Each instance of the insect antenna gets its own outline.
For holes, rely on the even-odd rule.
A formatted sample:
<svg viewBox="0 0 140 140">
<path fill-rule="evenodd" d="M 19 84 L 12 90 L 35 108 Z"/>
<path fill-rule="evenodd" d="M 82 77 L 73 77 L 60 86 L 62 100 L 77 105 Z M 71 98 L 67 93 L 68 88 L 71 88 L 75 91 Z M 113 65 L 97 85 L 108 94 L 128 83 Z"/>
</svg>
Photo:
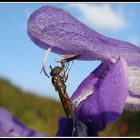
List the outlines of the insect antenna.
<svg viewBox="0 0 140 140">
<path fill-rule="evenodd" d="M 51 65 L 50 66 L 51 71 L 53 69 Z"/>
</svg>

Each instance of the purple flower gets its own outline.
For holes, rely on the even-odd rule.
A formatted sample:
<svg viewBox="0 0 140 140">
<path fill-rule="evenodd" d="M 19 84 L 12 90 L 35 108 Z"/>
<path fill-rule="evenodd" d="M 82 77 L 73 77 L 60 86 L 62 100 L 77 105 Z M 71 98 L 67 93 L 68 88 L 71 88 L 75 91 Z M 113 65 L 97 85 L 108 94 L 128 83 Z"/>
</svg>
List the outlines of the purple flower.
<svg viewBox="0 0 140 140">
<path fill-rule="evenodd" d="M 28 34 L 32 41 L 37 45 L 42 48 L 47 50 L 47 54 L 44 59 L 42 69 L 45 73 L 45 64 L 49 51 L 59 54 L 67 55 L 74 54 L 78 55 L 77 60 L 98 60 L 102 61 L 101 65 L 88 76 L 80 85 L 74 93 L 71 98 L 75 106 L 75 117 L 74 119 L 76 123 L 72 120 L 64 118 L 60 118 L 60 128 L 57 134 L 62 136 L 71 135 L 76 128 L 78 135 L 87 135 L 89 136 L 98 135 L 98 132 L 105 129 L 106 125 L 111 122 L 117 119 L 122 114 L 123 110 L 140 110 L 140 85 L 139 87 L 140 79 L 140 48 L 137 47 L 127 42 L 122 41 L 109 38 L 102 35 L 89 28 L 70 15 L 70 14 L 63 10 L 55 7 L 45 6 L 32 13 L 28 21 Z M 69 123 L 69 128 L 67 127 Z"/>
<path fill-rule="evenodd" d="M 117 62 L 113 65 L 110 68 L 110 65 L 104 65 L 103 63 L 95 70 L 83 81 L 75 92 L 72 97 L 73 102 L 75 103 L 76 109 L 76 115 L 78 119 L 79 120 L 85 124 L 86 126 L 85 130 L 81 127 L 82 130 L 85 131 L 87 136 L 97 136 L 99 131 L 101 131 L 105 129 L 106 125 L 117 119 L 122 114 L 125 104 L 126 99 L 129 93 L 128 92 L 128 81 L 126 73 L 126 66 L 125 61 L 121 58 L 119 58 Z M 62 126 L 66 127 L 68 125 L 63 125 L 69 123 L 71 122 L 66 122 L 66 118 L 65 120 L 60 120 L 60 129 Z M 66 134 L 70 135 L 70 131 L 69 134 L 67 129 L 67 133 L 66 133 L 62 131 L 58 134 L 62 136 Z M 71 135 L 73 130 L 71 128 Z M 79 135 L 84 135 L 80 133 L 79 131 Z M 62 130 L 64 129 L 63 127 Z"/>
<path fill-rule="evenodd" d="M 45 137 L 45 135 L 41 133 L 34 130 L 28 128 L 19 121 L 9 112 L 3 108 L 0 108 L 0 137 Z"/>
</svg>

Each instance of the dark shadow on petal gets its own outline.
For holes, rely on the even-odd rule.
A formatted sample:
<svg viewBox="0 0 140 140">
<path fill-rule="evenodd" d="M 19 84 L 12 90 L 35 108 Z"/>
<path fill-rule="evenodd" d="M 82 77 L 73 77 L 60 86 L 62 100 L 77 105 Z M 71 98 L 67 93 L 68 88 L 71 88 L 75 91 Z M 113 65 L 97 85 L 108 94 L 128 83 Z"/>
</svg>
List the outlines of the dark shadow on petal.
<svg viewBox="0 0 140 140">
<path fill-rule="evenodd" d="M 120 117 L 122 115 L 116 112 L 101 112 L 103 113 L 92 115 L 95 117 L 90 118 L 92 119 L 87 121 L 86 119 L 82 120 L 88 127 L 89 129 L 88 128 L 89 132 L 88 135 L 92 135 L 92 137 L 94 133 L 93 132 L 99 133 L 97 132 L 102 131 L 106 128 L 107 124 L 113 122 L 115 119 Z M 110 118 L 110 121 L 107 120 L 109 120 Z M 109 115 L 109 119 L 108 118 Z"/>
<path fill-rule="evenodd" d="M 68 119 L 68 118 L 61 117 L 59 120 L 59 126 L 58 130 L 56 134 L 56 136 L 72 136 L 72 134 L 73 124 L 72 119 Z"/>
<path fill-rule="evenodd" d="M 13 116 L 12 119 L 12 120 L 14 123 L 15 124 L 24 129 L 26 127 L 24 125 Z"/>
</svg>

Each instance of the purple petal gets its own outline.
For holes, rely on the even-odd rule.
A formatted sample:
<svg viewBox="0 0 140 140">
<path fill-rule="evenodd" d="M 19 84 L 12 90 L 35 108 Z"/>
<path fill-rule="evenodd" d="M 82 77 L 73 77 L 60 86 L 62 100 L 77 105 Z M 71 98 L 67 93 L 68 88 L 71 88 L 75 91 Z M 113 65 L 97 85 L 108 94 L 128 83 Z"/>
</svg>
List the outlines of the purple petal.
<svg viewBox="0 0 140 140">
<path fill-rule="evenodd" d="M 110 123 L 116 120 L 122 114 L 126 99 L 128 95 L 128 84 L 126 72 L 126 65 L 123 59 L 121 58 L 113 65 L 112 66 L 110 71 L 107 71 L 108 67 L 103 64 L 102 64 L 85 79 L 81 84 L 72 97 L 74 103 L 77 99 L 77 106 L 76 111 L 78 119 L 86 124 L 91 130 L 95 131 L 96 130 L 97 132 L 103 130 L 109 122 Z M 103 76 L 103 72 L 106 72 L 106 76 L 105 73 Z"/>
<path fill-rule="evenodd" d="M 28 128 L 25 126 L 20 122 L 9 112 L 3 108 L 0 108 L 0 137 L 45 137 L 45 135 L 41 133 Z"/>
<path fill-rule="evenodd" d="M 73 124 L 72 119 L 68 119 L 68 118 L 61 117 L 59 120 L 59 126 L 58 130 L 56 134 L 56 136 L 72 136 L 72 134 Z"/>
<path fill-rule="evenodd" d="M 80 22 L 65 11 L 59 8 L 51 6 L 44 6 L 32 13 L 28 21 L 28 34 L 32 41 L 40 47 L 45 49 L 52 48 L 52 52 L 59 54 L 71 54 L 75 53 L 80 55 L 81 56 L 76 59 L 81 60 L 100 60 L 104 63 L 112 62 L 114 63 L 120 57 L 124 59 L 127 63 L 128 68 L 127 69 L 129 84 L 128 90 L 129 92 L 128 106 L 133 106 L 130 108 L 139 108 L 136 110 L 140 110 L 140 105 L 140 101 L 136 101 L 140 98 L 140 85 L 139 87 L 140 79 L 140 48 L 137 47 L 130 43 L 109 38 L 102 35 L 96 32 Z"/>
<path fill-rule="evenodd" d="M 73 127 L 73 123 L 72 119 L 68 119 L 68 118 L 61 117 L 59 121 L 59 127 L 57 132 L 56 135 L 57 136 L 59 137 L 60 136 L 62 137 L 65 136 L 63 137 L 72 136 Z M 89 125 L 87 131 L 88 136 L 98 136 L 96 129 Z"/>
<path fill-rule="evenodd" d="M 126 42 L 113 39 L 106 37 L 96 32 L 80 22 L 65 11 L 59 8 L 51 6 L 44 6 L 34 12 L 33 12 L 28 21 L 28 34 L 32 41 L 40 47 L 45 49 L 52 48 L 52 52 L 54 52 L 58 54 L 71 54 L 75 53 L 80 55 L 80 57 L 76 59 L 85 60 L 99 60 L 104 61 L 109 60 L 114 61 L 114 59 L 117 60 L 119 56 L 124 58 L 126 62 L 130 65 L 136 66 L 134 65 L 140 66 L 140 48 L 137 47 L 131 44 Z"/>
<path fill-rule="evenodd" d="M 120 82 L 119 79 L 116 87 L 118 90 L 119 85 L 122 84 L 122 90 L 127 84 L 127 80 L 122 79 L 126 73 L 128 77 L 128 87 L 129 94 L 126 101 L 125 109 L 134 110 L 140 110 L 140 85 L 139 87 L 140 79 L 140 49 L 132 44 L 122 41 L 109 38 L 102 35 L 89 28 L 70 15 L 70 14 L 61 9 L 54 7 L 49 6 L 45 6 L 32 13 L 28 21 L 28 34 L 32 41 L 40 47 L 46 49 L 51 48 L 53 53 L 62 54 L 71 54 L 75 53 L 80 55 L 77 59 L 82 60 L 100 60 L 104 63 L 92 73 L 89 76 L 81 85 L 78 89 L 73 96 L 73 98 L 79 97 L 86 88 L 87 93 L 77 102 L 79 102 L 88 97 L 89 95 L 88 99 L 92 99 L 94 103 L 97 108 L 93 110 L 94 114 L 98 115 L 99 110 L 103 113 L 100 106 L 98 109 L 98 104 L 96 98 L 100 103 L 105 104 L 107 107 L 106 101 L 109 107 L 112 97 L 117 95 L 111 94 L 108 99 L 104 100 L 103 96 L 100 97 L 101 91 L 106 95 L 107 93 L 111 93 L 111 91 L 115 93 L 118 91 L 119 95 L 122 92 L 117 90 L 107 81 L 116 80 L 120 78 Z M 120 56 L 127 64 L 126 69 L 122 76 L 122 77 L 115 77 L 113 79 L 106 78 L 113 73 L 112 64 L 110 64 L 106 67 L 107 63 L 111 62 L 115 63 Z M 116 111 L 111 119 L 105 119 L 104 123 L 100 124 L 105 126 L 108 120 L 112 120 L 121 113 Z M 123 100 L 126 96 L 120 100 L 121 104 L 117 106 L 122 112 L 122 107 L 124 107 L 124 100 Z M 90 105 L 87 100 L 87 105 L 83 103 L 84 107 Z M 106 116 L 111 116 L 109 113 L 113 114 L 111 110 Z M 104 93 L 107 89 L 109 92 Z M 114 66 L 118 65 L 119 61 Z M 109 109 L 108 107 L 104 108 L 103 109 Z M 93 96 L 90 95 L 94 92 Z M 121 95 L 124 95 L 123 91 Z M 125 84 L 122 82 L 124 80 Z M 105 83 L 105 86 L 102 84 Z M 108 69 L 112 69 L 111 71 Z M 95 99 L 91 98 L 94 97 Z M 107 112 L 104 113 L 107 114 Z"/>
<path fill-rule="evenodd" d="M 129 85 L 128 87 L 129 95 L 127 98 L 126 104 L 125 106 L 125 110 L 134 111 L 140 111 L 140 85 L 139 87 L 140 79 L 140 67 L 136 66 L 127 66 L 127 70 Z"/>
</svg>

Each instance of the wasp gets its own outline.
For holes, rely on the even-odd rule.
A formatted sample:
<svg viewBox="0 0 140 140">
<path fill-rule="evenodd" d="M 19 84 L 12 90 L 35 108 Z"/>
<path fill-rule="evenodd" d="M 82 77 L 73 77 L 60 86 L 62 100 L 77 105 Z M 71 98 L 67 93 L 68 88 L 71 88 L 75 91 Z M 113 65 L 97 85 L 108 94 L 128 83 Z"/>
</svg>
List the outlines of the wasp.
<svg viewBox="0 0 140 140">
<path fill-rule="evenodd" d="M 57 66 L 56 65 L 53 69 L 51 65 L 50 67 L 51 71 L 50 74 L 50 75 L 52 78 L 52 83 L 55 88 L 56 91 L 58 92 L 62 105 L 66 115 L 68 118 L 72 118 L 72 109 L 73 103 L 71 99 L 69 97 L 66 90 L 66 82 L 68 78 L 68 74 L 66 74 L 67 69 L 68 71 L 68 66 L 66 66 L 66 63 L 61 62 L 61 67 Z"/>
</svg>

